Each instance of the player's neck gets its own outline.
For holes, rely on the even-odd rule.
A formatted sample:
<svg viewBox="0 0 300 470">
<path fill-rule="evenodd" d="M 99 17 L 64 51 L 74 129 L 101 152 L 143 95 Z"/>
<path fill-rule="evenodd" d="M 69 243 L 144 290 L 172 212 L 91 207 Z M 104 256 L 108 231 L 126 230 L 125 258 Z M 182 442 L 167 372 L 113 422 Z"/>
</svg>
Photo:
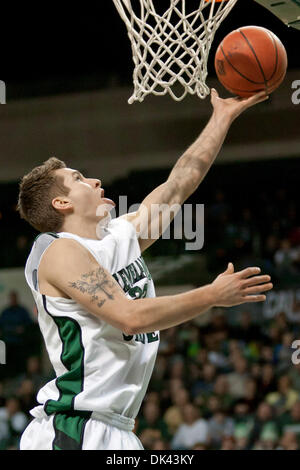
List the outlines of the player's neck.
<svg viewBox="0 0 300 470">
<path fill-rule="evenodd" d="M 62 227 L 61 232 L 65 232 L 72 233 L 79 236 L 83 238 L 98 240 L 103 238 L 103 233 L 101 229 L 102 228 L 107 225 L 106 220 L 100 221 L 98 220 L 94 221 L 80 220 L 76 219 L 71 219 L 66 221 Z"/>
</svg>

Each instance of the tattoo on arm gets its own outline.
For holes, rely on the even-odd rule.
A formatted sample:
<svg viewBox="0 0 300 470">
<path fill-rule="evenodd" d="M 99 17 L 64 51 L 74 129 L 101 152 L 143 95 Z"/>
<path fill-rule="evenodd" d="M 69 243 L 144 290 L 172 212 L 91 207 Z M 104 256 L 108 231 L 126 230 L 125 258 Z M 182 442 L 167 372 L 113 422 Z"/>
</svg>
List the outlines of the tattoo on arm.
<svg viewBox="0 0 300 470">
<path fill-rule="evenodd" d="M 114 283 L 108 279 L 107 275 L 102 267 L 99 267 L 98 269 L 85 274 L 82 274 L 81 279 L 75 282 L 69 282 L 69 287 L 76 289 L 83 293 L 88 293 L 92 302 L 97 302 L 97 305 L 100 309 L 107 299 L 113 300 L 116 287 Z"/>
<path fill-rule="evenodd" d="M 173 168 L 173 170 L 177 171 L 181 171 L 185 169 L 193 170 L 197 170 L 202 173 L 205 168 L 205 164 L 201 159 L 199 156 L 193 155 L 187 153 L 181 157 L 176 163 Z"/>
</svg>

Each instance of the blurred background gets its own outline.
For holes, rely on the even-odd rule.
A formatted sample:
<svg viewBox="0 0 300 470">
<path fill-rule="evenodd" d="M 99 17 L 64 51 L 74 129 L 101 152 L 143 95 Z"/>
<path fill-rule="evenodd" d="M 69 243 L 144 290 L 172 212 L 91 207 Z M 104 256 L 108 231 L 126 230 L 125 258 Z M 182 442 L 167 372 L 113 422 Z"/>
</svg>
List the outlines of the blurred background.
<svg viewBox="0 0 300 470">
<path fill-rule="evenodd" d="M 193 204 L 204 204 L 204 247 L 199 251 L 186 251 L 185 240 L 159 240 L 144 255 L 155 282 L 157 295 L 175 294 L 210 282 L 233 261 L 236 270 L 256 264 L 273 278 L 274 288 L 263 305 L 251 304 L 230 309 L 215 309 L 181 327 L 162 332 L 159 353 L 151 382 L 136 423 L 136 432 L 146 449 L 300 449 L 300 365 L 292 363 L 293 343 L 300 335 L 300 251 L 299 184 L 300 164 L 299 105 L 292 103 L 293 85 L 300 78 L 299 31 L 289 28 L 252 0 L 243 0 L 237 4 L 218 31 L 210 53 L 208 85 L 216 87 L 222 96 L 229 96 L 217 82 L 213 67 L 214 54 L 221 39 L 238 26 L 257 25 L 269 28 L 282 40 L 288 52 L 289 68 L 285 81 L 267 102 L 249 110 L 234 123 L 215 164 L 197 191 L 187 202 Z M 178 104 L 169 97 L 147 97 L 142 104 L 126 104 L 132 92 L 132 66 L 131 51 L 125 28 L 111 1 L 100 2 L 96 5 L 89 1 L 66 8 L 55 2 L 44 3 L 39 9 L 5 6 L 2 12 L 5 21 L 0 32 L 2 46 L 0 77 L 6 84 L 7 104 L 0 107 L 0 337 L 7 345 L 7 363 L 0 366 L 0 449 L 17 449 L 20 436 L 30 419 L 29 411 L 36 403 L 36 394 L 43 384 L 54 377 L 38 327 L 33 299 L 24 279 L 24 266 L 36 233 L 16 212 L 18 182 L 23 175 L 51 156 L 56 156 L 85 175 L 101 179 L 107 196 L 118 202 L 119 195 L 128 196 L 128 206 L 140 202 L 153 189 L 165 180 L 177 159 L 199 134 L 208 120 L 211 112 L 210 100 L 188 97 Z"/>
</svg>

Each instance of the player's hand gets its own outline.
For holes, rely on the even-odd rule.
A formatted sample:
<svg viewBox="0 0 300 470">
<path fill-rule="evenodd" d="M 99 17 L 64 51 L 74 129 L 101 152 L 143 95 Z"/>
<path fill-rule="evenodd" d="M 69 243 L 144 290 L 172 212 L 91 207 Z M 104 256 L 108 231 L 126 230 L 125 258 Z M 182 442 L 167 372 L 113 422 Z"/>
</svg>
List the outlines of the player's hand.
<svg viewBox="0 0 300 470">
<path fill-rule="evenodd" d="M 272 289 L 273 287 L 272 283 L 270 282 L 271 278 L 269 275 L 260 275 L 260 268 L 254 267 L 250 267 L 235 273 L 233 264 L 229 263 L 226 271 L 218 276 L 211 285 L 216 306 L 227 307 L 238 305 L 249 302 L 261 302 L 266 300 L 266 297 L 263 293 Z"/>
<path fill-rule="evenodd" d="M 222 115 L 223 117 L 227 117 L 232 121 L 239 116 L 242 112 L 258 103 L 266 101 L 269 97 L 264 90 L 248 98 L 235 97 L 231 98 L 224 99 L 220 98 L 218 93 L 213 87 L 211 90 L 211 102 L 215 112 Z"/>
</svg>

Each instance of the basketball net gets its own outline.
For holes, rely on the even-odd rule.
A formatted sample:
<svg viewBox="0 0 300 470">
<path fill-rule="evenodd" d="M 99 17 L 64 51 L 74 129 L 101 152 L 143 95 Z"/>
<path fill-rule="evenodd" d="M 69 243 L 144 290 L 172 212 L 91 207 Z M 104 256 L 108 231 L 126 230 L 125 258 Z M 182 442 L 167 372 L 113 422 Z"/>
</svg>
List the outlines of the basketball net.
<svg viewBox="0 0 300 470">
<path fill-rule="evenodd" d="M 217 29 L 238 0 L 197 0 L 197 8 L 192 10 L 191 6 L 193 2 L 189 0 L 112 0 L 127 28 L 129 38 L 131 43 L 134 66 L 133 78 L 134 92 L 128 101 L 129 105 L 136 101 L 142 102 L 147 94 L 162 95 L 169 93 L 174 100 L 180 101 L 189 93 L 203 99 L 211 92 L 206 84 L 208 55 Z M 163 8 L 164 4 L 170 4 Z"/>
</svg>

